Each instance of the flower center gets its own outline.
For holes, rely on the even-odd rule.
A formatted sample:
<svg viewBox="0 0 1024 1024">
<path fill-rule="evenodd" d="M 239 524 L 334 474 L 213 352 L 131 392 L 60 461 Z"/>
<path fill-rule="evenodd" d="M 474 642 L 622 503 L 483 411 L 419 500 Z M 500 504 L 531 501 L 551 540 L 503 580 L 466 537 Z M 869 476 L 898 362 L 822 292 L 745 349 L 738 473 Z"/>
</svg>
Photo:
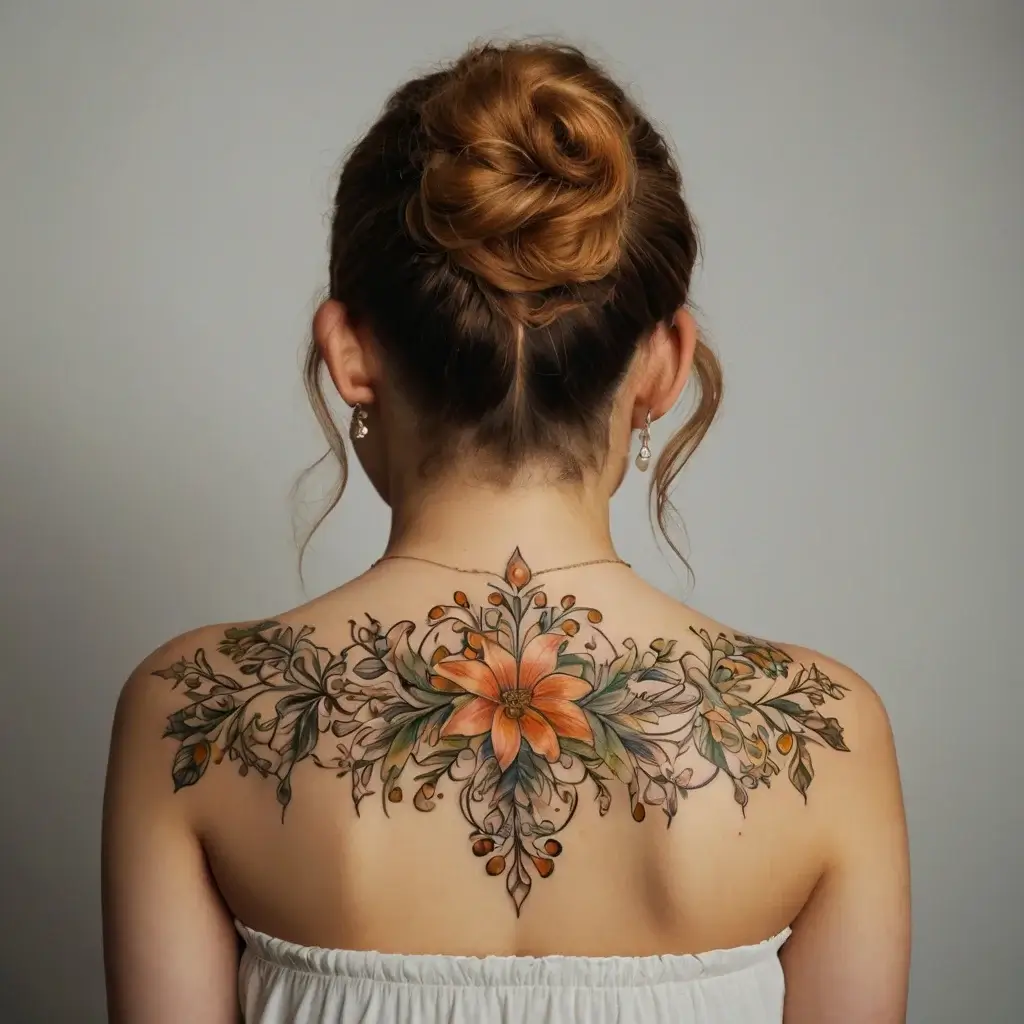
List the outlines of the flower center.
<svg viewBox="0 0 1024 1024">
<path fill-rule="evenodd" d="M 509 718 L 516 719 L 521 718 L 530 705 L 532 691 L 524 689 L 513 689 L 504 691 L 501 696 L 501 701 Z"/>
</svg>

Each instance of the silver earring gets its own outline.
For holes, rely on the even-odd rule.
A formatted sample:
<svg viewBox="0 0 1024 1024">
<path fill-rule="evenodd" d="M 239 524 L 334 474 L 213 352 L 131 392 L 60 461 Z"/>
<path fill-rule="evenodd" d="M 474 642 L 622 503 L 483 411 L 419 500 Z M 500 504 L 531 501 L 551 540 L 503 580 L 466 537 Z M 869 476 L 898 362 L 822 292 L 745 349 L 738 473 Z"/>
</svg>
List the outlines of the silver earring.
<svg viewBox="0 0 1024 1024">
<path fill-rule="evenodd" d="M 356 404 L 353 411 L 350 430 L 351 439 L 354 441 L 360 440 L 366 437 L 369 431 L 366 421 L 368 416 L 366 411 L 361 404 Z"/>
<path fill-rule="evenodd" d="M 652 457 L 652 452 L 650 446 L 651 437 L 650 433 L 651 417 L 650 411 L 648 411 L 646 417 L 645 422 L 640 432 L 640 449 L 636 458 L 635 464 L 638 469 L 643 472 L 647 471 Z"/>
</svg>

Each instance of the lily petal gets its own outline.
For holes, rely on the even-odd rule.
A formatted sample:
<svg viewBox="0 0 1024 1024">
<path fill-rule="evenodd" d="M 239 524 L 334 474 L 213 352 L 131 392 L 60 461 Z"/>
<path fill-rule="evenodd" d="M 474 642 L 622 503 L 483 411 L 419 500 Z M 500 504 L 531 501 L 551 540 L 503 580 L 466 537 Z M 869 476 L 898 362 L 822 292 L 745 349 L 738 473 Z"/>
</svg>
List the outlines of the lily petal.
<svg viewBox="0 0 1024 1024">
<path fill-rule="evenodd" d="M 500 693 L 498 682 L 490 666 L 478 660 L 475 661 L 456 656 L 439 662 L 433 667 L 433 673 L 456 684 L 466 691 L 494 701 L 498 700 Z"/>
<path fill-rule="evenodd" d="M 543 678 L 555 672 L 558 650 L 567 640 L 565 634 L 542 633 L 529 642 L 523 652 L 519 667 L 519 687 L 523 689 L 531 689 Z"/>
<path fill-rule="evenodd" d="M 441 731 L 442 736 L 454 735 L 472 737 L 486 732 L 490 729 L 496 704 L 485 698 L 477 696 L 471 698 L 454 712 L 443 725 Z"/>
<path fill-rule="evenodd" d="M 432 672 L 429 677 L 429 682 L 433 688 L 442 692 L 453 693 L 460 693 L 466 691 L 460 685 L 445 677 Z"/>
<path fill-rule="evenodd" d="M 523 737 L 534 751 L 551 762 L 557 761 L 560 755 L 560 749 L 556 732 L 548 722 L 534 711 L 528 709 L 519 721 L 519 725 Z"/>
<path fill-rule="evenodd" d="M 492 711 L 491 735 L 492 745 L 500 768 L 503 773 L 517 757 L 521 743 L 521 735 L 519 721 L 510 717 L 506 713 L 504 706 L 500 705 Z"/>
<path fill-rule="evenodd" d="M 482 644 L 483 662 L 490 668 L 495 678 L 499 692 L 510 689 L 515 689 L 517 685 L 517 668 L 516 661 L 512 654 L 499 644 L 483 635 Z"/>
<path fill-rule="evenodd" d="M 539 681 L 533 689 L 533 699 L 554 698 L 565 700 L 578 700 L 591 692 L 591 686 L 585 681 L 579 677 L 563 673 L 552 673 Z"/>
<path fill-rule="evenodd" d="M 594 741 L 593 732 L 582 709 L 570 701 L 548 697 L 543 697 L 532 700 L 532 709 L 541 713 L 550 723 L 559 736 L 578 740 L 592 745 Z"/>
</svg>

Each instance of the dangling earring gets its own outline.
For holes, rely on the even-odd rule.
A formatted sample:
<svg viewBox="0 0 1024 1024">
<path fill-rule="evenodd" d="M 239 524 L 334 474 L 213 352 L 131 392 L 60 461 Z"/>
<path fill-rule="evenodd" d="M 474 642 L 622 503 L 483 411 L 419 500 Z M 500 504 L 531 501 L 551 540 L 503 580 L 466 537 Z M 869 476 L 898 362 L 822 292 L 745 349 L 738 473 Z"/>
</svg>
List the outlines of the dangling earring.
<svg viewBox="0 0 1024 1024">
<path fill-rule="evenodd" d="M 368 415 L 362 405 L 357 403 L 353 411 L 350 429 L 350 436 L 353 441 L 357 441 L 366 437 L 369 431 L 366 422 Z"/>
<path fill-rule="evenodd" d="M 640 449 L 636 458 L 635 464 L 638 469 L 643 472 L 647 471 L 651 460 L 652 454 L 650 446 L 651 434 L 650 436 L 651 414 L 648 410 L 645 420 L 645 422 L 640 432 Z"/>
</svg>

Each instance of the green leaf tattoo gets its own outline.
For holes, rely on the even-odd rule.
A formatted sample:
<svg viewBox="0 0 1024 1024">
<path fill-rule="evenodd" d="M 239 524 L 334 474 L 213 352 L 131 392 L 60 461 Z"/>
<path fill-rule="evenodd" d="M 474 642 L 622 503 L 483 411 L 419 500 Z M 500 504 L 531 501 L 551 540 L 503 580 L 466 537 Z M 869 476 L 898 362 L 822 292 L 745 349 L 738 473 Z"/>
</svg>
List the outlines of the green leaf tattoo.
<svg viewBox="0 0 1024 1024">
<path fill-rule="evenodd" d="M 469 830 L 471 848 L 491 876 L 502 876 L 518 915 L 536 879 L 550 877 L 582 792 L 591 791 L 602 816 L 610 810 L 614 782 L 626 786 L 633 818 L 641 823 L 650 809 L 660 808 L 670 826 L 681 800 L 725 774 L 743 814 L 752 790 L 770 783 L 784 762 L 790 782 L 805 800 L 814 775 L 811 745 L 847 751 L 839 721 L 818 711 L 829 700 L 841 700 L 847 691 L 815 665 L 796 665 L 785 651 L 754 637 L 693 629 L 696 650 L 659 637 L 641 651 L 632 638 L 616 644 L 601 630 L 602 614 L 566 594 L 554 605 L 516 549 L 503 576 L 490 582 L 486 602 L 476 607 L 462 591 L 430 610 L 415 647 L 416 623 L 403 620 L 386 630 L 373 618 L 350 623 L 351 642 L 337 654 L 313 642 L 313 627 L 292 628 L 273 621 L 227 630 L 217 649 L 237 666 L 236 676 L 214 672 L 203 649 L 155 673 L 183 690 L 189 702 L 169 716 L 165 736 L 179 743 L 171 771 L 175 790 L 197 783 L 212 762 L 236 761 L 240 773 L 274 777 L 283 817 L 292 798 L 292 771 L 307 758 L 348 780 L 357 814 L 365 797 L 378 795 L 385 815 L 404 800 L 403 784 L 416 788 L 411 803 L 420 812 L 434 811 L 444 782 L 451 783 Z"/>
</svg>

